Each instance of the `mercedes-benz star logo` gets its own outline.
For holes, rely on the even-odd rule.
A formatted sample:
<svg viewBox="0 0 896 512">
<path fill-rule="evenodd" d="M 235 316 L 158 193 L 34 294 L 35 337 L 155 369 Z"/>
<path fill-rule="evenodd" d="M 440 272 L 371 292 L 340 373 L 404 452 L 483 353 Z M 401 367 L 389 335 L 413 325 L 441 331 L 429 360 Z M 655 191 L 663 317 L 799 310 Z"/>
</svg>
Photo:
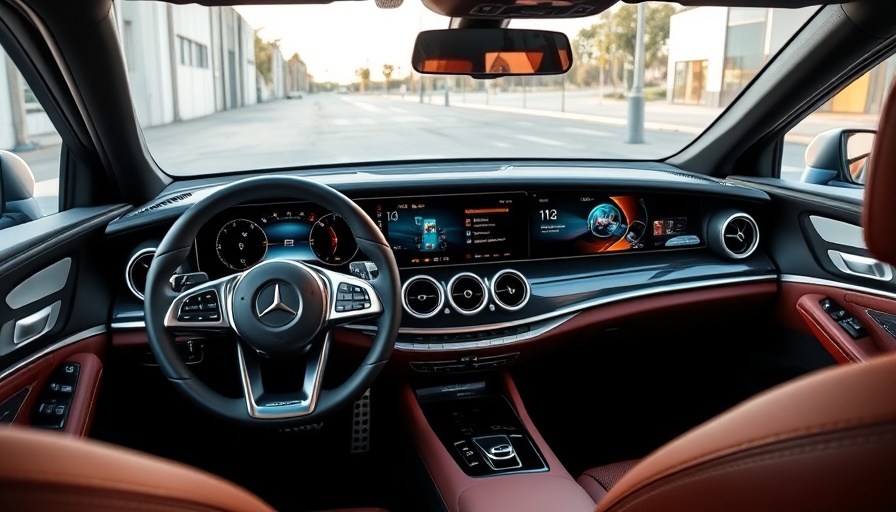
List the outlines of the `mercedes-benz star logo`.
<svg viewBox="0 0 896 512">
<path fill-rule="evenodd" d="M 279 283 L 274 285 L 274 294 L 272 303 L 263 311 L 259 312 L 259 319 L 274 311 L 284 311 L 291 314 L 292 316 L 296 316 L 296 312 L 284 303 L 281 300 L 280 285 Z"/>
<path fill-rule="evenodd" d="M 283 283 L 271 283 L 264 287 L 256 297 L 255 304 L 257 318 L 266 325 L 273 327 L 281 327 L 293 322 L 302 310 L 301 299 L 296 290 L 292 287 Z"/>
</svg>

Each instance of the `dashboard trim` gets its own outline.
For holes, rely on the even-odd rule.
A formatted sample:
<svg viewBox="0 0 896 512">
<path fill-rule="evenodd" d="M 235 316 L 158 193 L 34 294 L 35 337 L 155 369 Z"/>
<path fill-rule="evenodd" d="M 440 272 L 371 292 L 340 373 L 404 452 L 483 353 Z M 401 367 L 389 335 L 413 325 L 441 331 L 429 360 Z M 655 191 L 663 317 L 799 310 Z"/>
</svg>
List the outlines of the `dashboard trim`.
<svg viewBox="0 0 896 512">
<path fill-rule="evenodd" d="M 714 279 L 695 283 L 682 283 L 671 285 L 665 285 L 618 293 L 594 299 L 559 309 L 553 312 L 513 321 L 454 328 L 413 328 L 403 327 L 399 329 L 399 334 L 417 334 L 426 335 L 475 333 L 485 330 L 500 329 L 545 321 L 568 315 L 572 315 L 586 309 L 598 306 L 660 293 L 666 293 L 722 286 L 774 281 L 786 281 L 842 287 L 874 294 L 883 294 L 896 299 L 896 295 L 857 286 L 846 286 L 842 283 L 809 278 L 793 279 L 785 279 L 775 274 L 768 274 L 758 276 Z M 143 321 L 114 322 L 109 326 L 114 330 L 137 329 L 146 327 Z M 367 332 L 376 331 L 376 326 L 360 324 L 345 324 L 341 327 Z M 798 278 L 801 276 L 788 276 L 792 278 Z"/>
<path fill-rule="evenodd" d="M 896 300 L 896 293 L 885 291 L 880 289 L 870 288 L 843 282 L 805 276 L 790 274 L 782 274 L 779 280 L 783 282 L 823 286 L 846 290 L 884 297 L 891 299 Z"/>
<path fill-rule="evenodd" d="M 652 287 L 643 289 L 612 294 L 559 309 L 553 312 L 523 319 L 506 322 L 480 325 L 468 327 L 446 328 L 399 328 L 399 334 L 456 334 L 473 333 L 486 330 L 507 328 L 551 319 L 569 314 L 576 313 L 585 309 L 610 303 L 656 294 L 730 285 L 772 281 L 777 281 L 779 277 L 775 274 L 757 276 L 713 279 L 696 283 L 684 283 Z M 375 326 L 352 324 L 348 324 L 343 327 L 366 331 L 376 330 Z"/>
</svg>

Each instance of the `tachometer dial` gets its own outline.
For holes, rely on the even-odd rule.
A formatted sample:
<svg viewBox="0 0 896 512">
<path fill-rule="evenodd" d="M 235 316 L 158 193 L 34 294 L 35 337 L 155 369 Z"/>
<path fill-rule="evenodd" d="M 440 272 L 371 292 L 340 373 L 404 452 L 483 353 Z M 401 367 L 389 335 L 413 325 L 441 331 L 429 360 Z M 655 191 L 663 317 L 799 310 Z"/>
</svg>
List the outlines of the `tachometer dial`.
<svg viewBox="0 0 896 512">
<path fill-rule="evenodd" d="M 235 219 L 227 223 L 220 229 L 216 238 L 216 251 L 221 262 L 229 268 L 239 271 L 249 268 L 262 260 L 267 252 L 267 236 L 258 224 L 250 220 L 244 219 Z"/>
<path fill-rule="evenodd" d="M 309 237 L 309 244 L 314 254 L 321 262 L 333 265 L 347 263 L 357 253 L 357 245 L 354 237 L 349 227 L 343 218 L 335 214 L 326 214 L 313 224 Z"/>
</svg>

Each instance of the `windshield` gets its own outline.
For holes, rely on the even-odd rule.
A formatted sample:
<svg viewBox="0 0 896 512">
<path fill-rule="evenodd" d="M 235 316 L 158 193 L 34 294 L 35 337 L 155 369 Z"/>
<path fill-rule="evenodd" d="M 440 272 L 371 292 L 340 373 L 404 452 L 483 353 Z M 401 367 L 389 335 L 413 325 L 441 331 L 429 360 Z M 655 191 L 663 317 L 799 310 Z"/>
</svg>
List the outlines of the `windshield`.
<svg viewBox="0 0 896 512">
<path fill-rule="evenodd" d="M 812 14 L 815 9 L 684 8 L 674 3 L 650 2 L 643 7 L 643 36 L 639 35 L 639 6 L 621 3 L 598 15 L 567 19 L 511 21 L 510 28 L 535 28 L 566 33 L 573 47 L 573 66 L 567 74 L 478 80 L 467 76 L 433 76 L 416 74 L 409 64 L 416 36 L 421 30 L 446 29 L 450 21 L 413 0 L 391 9 L 380 9 L 372 2 L 335 2 L 324 5 L 210 7 L 143 1 L 114 2 L 136 113 L 152 156 L 164 171 L 175 176 L 328 164 L 454 159 L 664 159 L 685 147 L 711 123 Z M 639 36 L 643 38 L 643 59 L 637 57 Z"/>
</svg>

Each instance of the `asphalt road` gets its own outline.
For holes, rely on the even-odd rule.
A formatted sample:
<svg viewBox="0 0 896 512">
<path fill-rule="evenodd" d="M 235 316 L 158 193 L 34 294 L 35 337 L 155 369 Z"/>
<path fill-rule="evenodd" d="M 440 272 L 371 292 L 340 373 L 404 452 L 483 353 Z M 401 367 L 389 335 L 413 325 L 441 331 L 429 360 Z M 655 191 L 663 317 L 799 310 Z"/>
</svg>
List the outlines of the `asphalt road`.
<svg viewBox="0 0 896 512">
<path fill-rule="evenodd" d="M 661 159 L 679 151 L 708 123 L 699 116 L 676 116 L 667 109 L 653 114 L 649 103 L 643 144 L 627 144 L 623 104 L 594 100 L 594 96 L 572 91 L 564 98 L 566 112 L 562 112 L 558 92 L 526 94 L 524 109 L 521 92 L 489 97 L 487 106 L 484 94 L 452 92 L 446 108 L 442 91 L 425 95 L 423 104 L 416 94 L 385 96 L 364 95 L 310 94 L 301 99 L 276 101 L 144 130 L 148 147 L 161 168 L 174 175 L 206 174 L 230 171 L 335 163 L 458 158 L 554 158 Z M 47 213 L 54 211 L 53 191 L 57 188 L 58 148 L 49 143 L 41 149 L 20 154 L 30 164 L 38 182 L 37 192 Z M 804 143 L 787 143 L 784 158 L 785 179 L 798 179 L 803 167 Z"/>
</svg>

